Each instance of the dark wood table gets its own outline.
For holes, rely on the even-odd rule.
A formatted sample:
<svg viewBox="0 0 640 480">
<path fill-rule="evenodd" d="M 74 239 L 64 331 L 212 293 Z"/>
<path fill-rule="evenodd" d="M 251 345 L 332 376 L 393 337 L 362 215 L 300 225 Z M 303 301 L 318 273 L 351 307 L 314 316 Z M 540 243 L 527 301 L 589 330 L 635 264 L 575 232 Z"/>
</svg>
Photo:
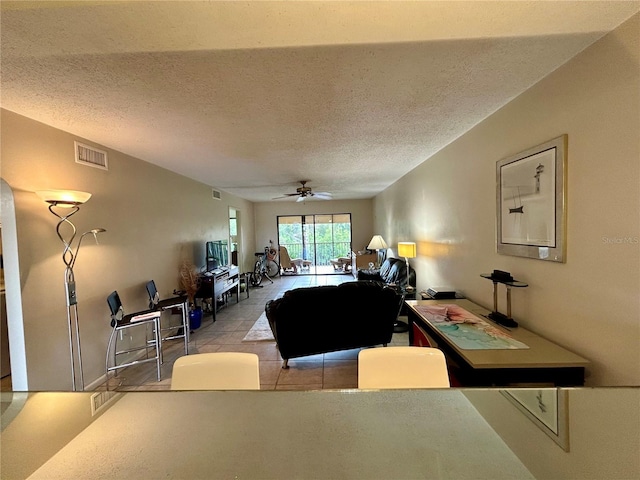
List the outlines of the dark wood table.
<svg viewBox="0 0 640 480">
<path fill-rule="evenodd" d="M 239 303 L 240 291 L 240 276 L 238 266 L 232 266 L 228 268 L 219 269 L 200 275 L 200 287 L 196 296 L 198 298 L 212 298 L 212 316 L 215 323 L 216 317 L 216 313 L 218 309 L 217 300 L 218 297 L 223 297 L 223 301 L 226 306 L 227 299 L 223 295 L 231 291 L 235 291 L 236 295 L 236 303 Z"/>
<path fill-rule="evenodd" d="M 490 311 L 466 299 L 443 299 L 441 300 L 406 300 L 409 328 L 409 339 L 410 345 L 420 344 L 419 336 L 425 333 L 431 345 L 442 350 L 451 364 L 451 371 L 462 386 L 508 386 L 537 384 L 561 386 L 580 386 L 584 384 L 585 367 L 589 366 L 589 361 L 544 338 L 522 327 L 506 329 L 486 318 Z M 500 330 L 508 333 L 512 338 L 526 344 L 529 348 L 525 349 L 462 349 L 438 329 L 424 316 L 417 310 L 415 306 L 432 304 L 456 304 Z"/>
</svg>

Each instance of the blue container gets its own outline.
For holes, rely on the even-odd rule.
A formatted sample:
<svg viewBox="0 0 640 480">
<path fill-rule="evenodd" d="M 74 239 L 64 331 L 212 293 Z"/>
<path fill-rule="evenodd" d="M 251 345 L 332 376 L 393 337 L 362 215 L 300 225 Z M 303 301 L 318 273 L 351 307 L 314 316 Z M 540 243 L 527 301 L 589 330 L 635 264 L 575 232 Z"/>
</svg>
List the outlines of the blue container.
<svg viewBox="0 0 640 480">
<path fill-rule="evenodd" d="M 195 309 L 190 311 L 189 314 L 189 321 L 190 329 L 193 330 L 198 329 L 201 325 L 202 318 L 203 314 L 201 307 L 196 307 Z"/>
</svg>

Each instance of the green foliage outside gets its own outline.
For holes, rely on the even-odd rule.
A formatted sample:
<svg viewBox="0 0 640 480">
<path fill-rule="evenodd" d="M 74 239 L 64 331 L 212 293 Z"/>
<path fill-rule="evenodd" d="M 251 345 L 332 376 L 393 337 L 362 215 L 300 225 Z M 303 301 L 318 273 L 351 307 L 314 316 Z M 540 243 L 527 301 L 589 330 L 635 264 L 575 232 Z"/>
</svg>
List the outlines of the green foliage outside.
<svg viewBox="0 0 640 480">
<path fill-rule="evenodd" d="M 299 216 L 300 221 L 295 223 L 286 223 L 282 220 L 278 226 L 279 244 L 286 247 L 291 258 L 301 258 L 312 261 L 314 265 L 330 265 L 329 259 L 348 255 L 351 249 L 351 224 L 347 222 L 335 223 L 308 223 L 302 224 Z M 342 219 L 346 216 L 342 214 L 338 216 Z M 284 217 L 290 222 L 292 217 Z M 324 219 L 328 215 L 322 215 Z"/>
</svg>

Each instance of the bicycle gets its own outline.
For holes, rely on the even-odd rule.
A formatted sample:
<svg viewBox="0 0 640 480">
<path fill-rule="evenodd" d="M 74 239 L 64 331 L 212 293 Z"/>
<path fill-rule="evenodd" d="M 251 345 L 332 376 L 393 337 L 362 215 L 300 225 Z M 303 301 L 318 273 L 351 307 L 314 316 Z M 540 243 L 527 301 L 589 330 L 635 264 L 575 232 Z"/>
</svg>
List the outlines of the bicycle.
<svg viewBox="0 0 640 480">
<path fill-rule="evenodd" d="M 250 284 L 255 287 L 260 286 L 264 277 L 266 277 L 272 284 L 273 282 L 272 277 L 274 277 L 280 273 L 280 266 L 276 261 L 277 251 L 273 246 L 273 242 L 270 240 L 270 246 L 265 247 L 264 252 L 258 252 L 254 255 L 258 257 L 254 266 L 254 270 L 250 274 Z"/>
</svg>

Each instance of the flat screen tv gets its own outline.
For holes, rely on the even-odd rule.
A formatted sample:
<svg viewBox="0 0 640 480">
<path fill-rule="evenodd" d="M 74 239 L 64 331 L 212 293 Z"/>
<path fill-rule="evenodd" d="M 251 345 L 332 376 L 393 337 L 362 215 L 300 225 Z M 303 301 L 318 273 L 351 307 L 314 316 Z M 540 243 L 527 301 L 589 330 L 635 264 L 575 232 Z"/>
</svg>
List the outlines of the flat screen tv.
<svg viewBox="0 0 640 480">
<path fill-rule="evenodd" d="M 229 255 L 228 240 L 218 240 L 216 241 L 210 241 L 206 243 L 206 253 L 207 271 L 211 271 L 223 267 L 229 267 Z"/>
</svg>

